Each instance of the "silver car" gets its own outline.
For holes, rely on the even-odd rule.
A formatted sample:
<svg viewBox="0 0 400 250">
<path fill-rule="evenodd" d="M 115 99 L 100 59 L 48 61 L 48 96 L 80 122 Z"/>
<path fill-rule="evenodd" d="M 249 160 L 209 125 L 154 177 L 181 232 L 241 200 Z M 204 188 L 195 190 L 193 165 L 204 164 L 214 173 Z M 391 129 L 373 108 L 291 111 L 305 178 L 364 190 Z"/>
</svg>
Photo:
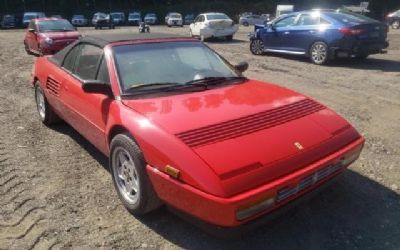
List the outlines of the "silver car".
<svg viewBox="0 0 400 250">
<path fill-rule="evenodd" d="M 268 18 L 264 16 L 256 15 L 248 15 L 244 16 L 241 16 L 239 20 L 239 24 L 244 26 L 255 25 L 262 25 L 267 24 L 268 20 Z"/>
</svg>

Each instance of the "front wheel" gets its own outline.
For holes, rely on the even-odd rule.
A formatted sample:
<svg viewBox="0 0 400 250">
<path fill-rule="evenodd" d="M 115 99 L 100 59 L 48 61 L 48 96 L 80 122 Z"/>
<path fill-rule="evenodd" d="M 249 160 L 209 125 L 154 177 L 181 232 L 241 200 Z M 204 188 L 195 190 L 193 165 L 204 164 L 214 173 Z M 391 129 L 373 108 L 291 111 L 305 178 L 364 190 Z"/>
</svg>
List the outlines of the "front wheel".
<svg viewBox="0 0 400 250">
<path fill-rule="evenodd" d="M 258 39 L 251 40 L 250 45 L 250 50 L 252 54 L 256 55 L 260 55 L 264 54 L 264 44 L 262 40 L 257 38 Z"/>
<path fill-rule="evenodd" d="M 110 166 L 114 184 L 120 199 L 127 210 L 134 215 L 141 215 L 152 211 L 160 207 L 162 203 L 156 195 L 146 171 L 146 164 L 142 152 L 131 136 L 127 134 L 119 134 L 114 137 L 110 146 Z"/>
<path fill-rule="evenodd" d="M 310 50 L 309 55 L 310 53 L 310 59 L 314 64 L 321 65 L 327 64 L 329 60 L 328 55 L 328 47 L 326 43 L 324 42 L 316 42 L 311 46 Z"/>
<path fill-rule="evenodd" d="M 395 29 L 399 29 L 400 27 L 400 21 L 394 21 L 392 24 L 392 28 Z"/>
</svg>

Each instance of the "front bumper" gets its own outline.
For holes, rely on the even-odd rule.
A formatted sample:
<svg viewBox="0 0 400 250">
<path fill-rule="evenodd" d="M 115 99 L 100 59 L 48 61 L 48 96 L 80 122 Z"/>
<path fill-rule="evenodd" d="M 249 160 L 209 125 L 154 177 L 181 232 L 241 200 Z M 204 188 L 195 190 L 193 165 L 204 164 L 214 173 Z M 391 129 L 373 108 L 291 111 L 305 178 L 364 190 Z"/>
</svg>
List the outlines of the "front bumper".
<svg viewBox="0 0 400 250">
<path fill-rule="evenodd" d="M 172 26 L 181 26 L 183 25 L 183 21 L 181 20 L 168 20 L 167 25 Z"/>
<path fill-rule="evenodd" d="M 343 172 L 351 162 L 339 167 L 332 167 L 337 165 L 343 158 L 351 153 L 357 152 L 361 152 L 364 142 L 364 138 L 360 138 L 334 153 L 306 167 L 268 183 L 245 192 L 231 197 L 219 197 L 203 192 L 175 179 L 151 166 L 147 166 L 147 171 L 154 187 L 159 197 L 166 203 L 179 210 L 180 210 L 208 223 L 224 227 L 234 227 L 248 223 L 265 214 L 269 213 L 274 210 L 279 209 L 285 205 L 322 185 L 329 180 Z M 237 213 L 239 209 L 258 202 L 264 197 L 275 197 L 274 204 L 266 209 L 242 220 L 237 220 Z M 310 177 L 312 184 L 306 185 Z M 318 180 L 317 175 L 322 175 Z M 327 173 L 327 169 L 331 169 Z"/>
</svg>

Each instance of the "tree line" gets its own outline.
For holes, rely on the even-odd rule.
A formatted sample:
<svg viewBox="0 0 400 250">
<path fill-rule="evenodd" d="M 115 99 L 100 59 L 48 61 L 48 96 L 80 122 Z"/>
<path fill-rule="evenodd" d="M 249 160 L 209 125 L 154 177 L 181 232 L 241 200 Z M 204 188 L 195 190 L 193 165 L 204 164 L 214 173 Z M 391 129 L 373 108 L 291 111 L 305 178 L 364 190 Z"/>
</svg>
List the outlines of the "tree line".
<svg viewBox="0 0 400 250">
<path fill-rule="evenodd" d="M 250 11 L 258 13 L 274 13 L 277 4 L 294 4 L 296 10 L 300 10 L 312 8 L 338 8 L 344 5 L 358 5 L 361 0 L 198 0 L 194 1 L 188 0 L 0 0 L 0 14 L 8 14 L 8 13 L 20 15 L 26 11 L 42 11 L 49 15 L 58 14 L 68 18 L 74 14 L 83 14 L 89 16 L 98 11 L 106 12 L 117 11 L 130 12 L 136 10 L 144 12 L 156 12 L 160 17 L 171 11 L 177 11 L 184 14 L 189 13 L 198 13 L 208 11 L 221 11 L 233 16 L 243 12 Z M 395 9 L 400 9 L 400 0 L 370 0 L 370 8 L 372 17 L 381 19 L 384 14 Z"/>
</svg>

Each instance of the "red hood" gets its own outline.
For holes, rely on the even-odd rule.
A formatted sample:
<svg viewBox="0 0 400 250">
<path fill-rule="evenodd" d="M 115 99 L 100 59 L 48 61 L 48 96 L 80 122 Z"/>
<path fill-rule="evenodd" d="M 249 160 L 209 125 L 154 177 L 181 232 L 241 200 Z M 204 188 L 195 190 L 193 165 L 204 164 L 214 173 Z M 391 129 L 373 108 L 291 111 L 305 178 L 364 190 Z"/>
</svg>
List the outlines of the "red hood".
<svg viewBox="0 0 400 250">
<path fill-rule="evenodd" d="M 124 104 L 138 112 L 143 114 L 155 123 L 171 134 L 176 134 L 182 132 L 233 119 L 271 109 L 305 99 L 302 95 L 281 87 L 256 81 L 249 81 L 248 83 L 221 88 L 214 89 L 202 92 L 197 92 L 186 94 L 137 100 L 123 100 Z"/>
<path fill-rule="evenodd" d="M 227 195 L 232 195 L 274 179 L 294 171 L 342 147 L 358 137 L 358 133 L 343 119 L 335 113 L 322 105 L 302 95 L 282 87 L 255 81 L 251 81 L 247 83 L 201 92 L 150 99 L 134 100 L 123 100 L 124 104 L 143 114 L 166 131 L 177 136 L 207 163 L 221 179 Z"/>
<path fill-rule="evenodd" d="M 41 37 L 44 38 L 48 37 L 54 40 L 62 40 L 67 39 L 65 40 L 74 39 L 78 39 L 80 35 L 79 32 L 75 31 L 70 31 L 68 32 L 53 32 L 41 33 Z"/>
</svg>

